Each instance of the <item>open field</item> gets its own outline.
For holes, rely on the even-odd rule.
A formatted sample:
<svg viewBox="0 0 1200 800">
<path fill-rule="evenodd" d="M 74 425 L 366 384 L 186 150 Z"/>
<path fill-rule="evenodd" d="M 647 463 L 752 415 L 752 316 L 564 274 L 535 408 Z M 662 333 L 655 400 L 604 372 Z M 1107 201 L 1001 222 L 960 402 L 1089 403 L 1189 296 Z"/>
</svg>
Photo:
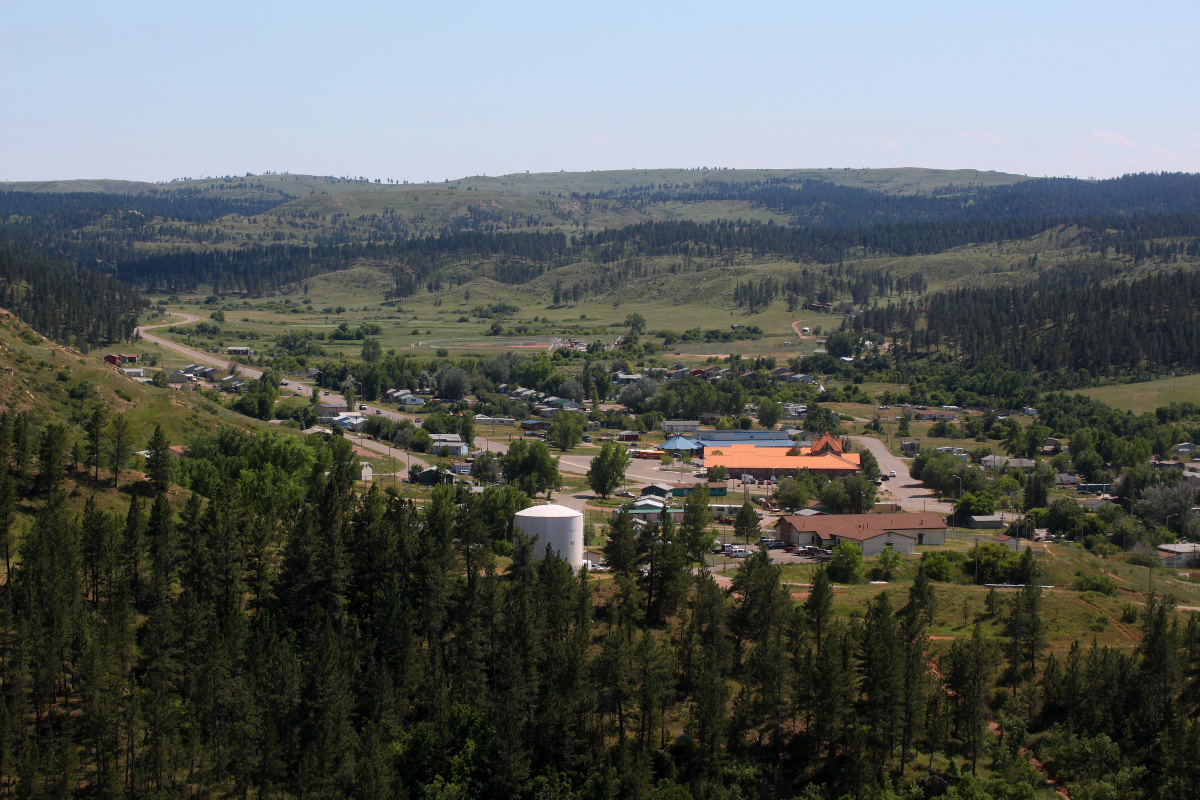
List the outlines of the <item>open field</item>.
<svg viewBox="0 0 1200 800">
<path fill-rule="evenodd" d="M 1083 394 L 1117 408 L 1125 409 L 1138 413 L 1152 412 L 1156 408 L 1175 402 L 1200 402 L 1200 375 L 1183 375 L 1175 378 L 1168 377 L 1157 380 L 1139 383 L 1117 384 L 1082 390 Z"/>
</svg>

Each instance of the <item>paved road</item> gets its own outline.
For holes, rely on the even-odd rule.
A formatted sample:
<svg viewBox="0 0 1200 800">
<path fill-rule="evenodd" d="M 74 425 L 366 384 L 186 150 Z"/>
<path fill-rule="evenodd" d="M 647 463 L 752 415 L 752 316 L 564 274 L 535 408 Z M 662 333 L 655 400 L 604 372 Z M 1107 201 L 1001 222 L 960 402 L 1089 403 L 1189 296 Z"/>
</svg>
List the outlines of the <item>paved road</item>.
<svg viewBox="0 0 1200 800">
<path fill-rule="evenodd" d="M 897 502 L 903 509 L 911 511 L 927 511 L 942 514 L 948 514 L 954 509 L 952 504 L 939 500 L 935 494 L 910 475 L 908 459 L 903 459 L 890 453 L 881 441 L 872 437 L 852 436 L 851 439 L 869 449 L 875 457 L 884 476 L 895 470 L 897 477 L 884 481 L 881 494 L 887 495 L 878 499 L 884 502 Z"/>
<path fill-rule="evenodd" d="M 229 364 L 231 360 L 227 358 L 223 359 L 217 354 L 204 352 L 149 333 L 148 331 L 175 325 L 186 325 L 201 321 L 199 316 L 174 312 L 167 312 L 182 319 L 174 321 L 152 325 L 139 326 L 136 331 L 142 338 L 177 353 L 181 354 L 197 363 L 203 363 L 223 368 Z M 239 365 L 239 370 L 243 376 L 251 378 L 260 378 L 262 372 L 246 366 Z"/>
</svg>

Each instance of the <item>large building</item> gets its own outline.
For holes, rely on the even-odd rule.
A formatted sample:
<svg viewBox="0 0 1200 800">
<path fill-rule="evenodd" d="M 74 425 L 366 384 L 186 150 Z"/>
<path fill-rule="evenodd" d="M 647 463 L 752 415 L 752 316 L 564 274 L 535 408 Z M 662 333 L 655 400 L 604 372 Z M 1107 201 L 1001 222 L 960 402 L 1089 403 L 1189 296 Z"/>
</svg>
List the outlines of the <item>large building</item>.
<svg viewBox="0 0 1200 800">
<path fill-rule="evenodd" d="M 797 515 L 781 517 L 776 524 L 777 539 L 799 545 L 813 545 L 830 548 L 842 541 L 854 541 L 866 555 L 878 554 L 889 544 L 898 552 L 911 554 L 918 545 L 940 545 L 945 543 L 946 524 L 942 518 L 932 513 L 894 513 L 886 514 Z"/>
<path fill-rule="evenodd" d="M 706 448 L 705 464 L 711 478 L 714 467 L 724 467 L 731 478 L 746 476 L 761 480 L 793 475 L 800 470 L 835 478 L 855 474 L 860 471 L 860 454 L 844 452 L 841 442 L 829 434 L 824 434 L 809 446 L 796 448 L 796 455 L 791 447 L 766 447 L 756 443 L 733 442 L 720 446 Z"/>
</svg>

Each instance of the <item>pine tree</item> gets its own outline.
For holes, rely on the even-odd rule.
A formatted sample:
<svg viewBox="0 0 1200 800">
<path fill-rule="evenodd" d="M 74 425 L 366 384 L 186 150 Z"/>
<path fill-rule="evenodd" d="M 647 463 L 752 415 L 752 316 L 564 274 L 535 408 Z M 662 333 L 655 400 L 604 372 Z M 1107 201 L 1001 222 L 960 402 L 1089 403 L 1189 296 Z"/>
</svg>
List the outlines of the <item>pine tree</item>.
<svg viewBox="0 0 1200 800">
<path fill-rule="evenodd" d="M 120 471 L 124 468 L 133 452 L 132 437 L 128 421 L 122 412 L 113 417 L 111 425 L 108 446 L 109 463 L 113 471 L 113 489 L 118 488 Z"/>
<path fill-rule="evenodd" d="M 85 427 L 87 461 L 94 469 L 94 478 L 98 483 L 101 464 L 105 457 L 106 441 L 107 415 L 103 407 L 97 406 L 93 411 Z"/>
<path fill-rule="evenodd" d="M 157 493 L 161 494 L 169 490 L 172 461 L 172 455 L 170 449 L 170 443 L 160 425 L 156 425 L 153 433 L 147 445 L 147 454 L 146 458 L 147 476 Z"/>
</svg>

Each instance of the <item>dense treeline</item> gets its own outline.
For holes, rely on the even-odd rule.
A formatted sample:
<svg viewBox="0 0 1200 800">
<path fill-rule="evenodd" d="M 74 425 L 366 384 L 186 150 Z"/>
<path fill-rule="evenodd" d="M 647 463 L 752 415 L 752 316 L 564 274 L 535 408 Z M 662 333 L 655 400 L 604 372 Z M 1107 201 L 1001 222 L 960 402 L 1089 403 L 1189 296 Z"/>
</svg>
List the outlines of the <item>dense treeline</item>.
<svg viewBox="0 0 1200 800">
<path fill-rule="evenodd" d="M 1142 369 L 1159 372 L 1174 368 L 1196 369 L 1200 364 L 1200 274 L 1179 271 L 1101 285 L 1093 271 L 1084 269 L 1061 274 L 1047 272 L 1024 284 L 960 289 L 930 295 L 924 299 L 925 328 L 917 329 L 917 310 L 912 303 L 867 310 L 855 324 L 863 329 L 880 331 L 901 340 L 910 350 L 923 351 L 945 348 L 974 362 L 997 355 L 1013 370 L 1055 373 L 1083 371 L 1094 377 Z"/>
<path fill-rule="evenodd" d="M 1170 212 L 1200 213 L 1200 176 L 1186 173 L 1142 174 L 1099 181 L 1053 178 L 1027 180 L 999 187 L 951 186 L 926 194 L 896 195 L 814 179 L 730 182 L 708 179 L 692 184 L 639 187 L 603 193 L 573 195 L 582 200 L 614 198 L 643 206 L 648 203 L 723 201 L 743 201 L 792 217 L 792 225 L 825 228 L 850 228 L 882 223 L 942 222 L 1059 216 L 1100 216 L 1156 214 Z"/>
<path fill-rule="evenodd" d="M 77 517 L 56 485 L 65 468 L 39 482 L 37 518 L 25 537 L 0 606 L 0 793 L 13 796 L 178 796 L 647 798 L 864 797 L 924 796 L 1024 798 L 1044 782 L 1021 748 L 1039 732 L 1038 755 L 1069 785 L 1094 797 L 1189 798 L 1197 788 L 1200 724 L 1195 717 L 1200 624 L 1175 622 L 1165 604 L 1153 599 L 1142 616 L 1142 639 L 1136 651 L 1076 647 L 1063 659 L 1049 655 L 1036 560 L 1028 553 L 1013 568 L 1033 578 L 1026 589 L 993 606 L 1005 633 L 990 640 L 978 625 L 931 664 L 929 628 L 939 613 L 936 588 L 921 569 L 905 595 L 878 593 L 860 615 L 837 616 L 828 575 L 819 571 L 807 601 L 796 605 L 764 550 L 735 573 L 731 593 L 691 563 L 709 541 L 704 499 L 688 502 L 682 521 L 636 527 L 625 514 L 614 520 L 605 553 L 615 579 L 599 584 L 519 535 L 509 543 L 507 500 L 440 485 L 423 508 L 373 489 L 356 496 L 350 442 L 224 432 L 192 441 L 188 458 L 173 463 L 160 431 L 151 442 L 148 491 L 135 491 L 122 514 L 106 513 L 90 500 Z M 169 491 L 176 480 L 197 492 L 173 512 Z M 17 461 L 5 454 L 1 484 L 9 485 Z M 494 552 L 511 552 L 511 566 L 499 572 Z M 986 727 L 993 716 L 1003 724 L 999 740 Z M 987 765 L 994 779 L 969 774 Z"/>
<path fill-rule="evenodd" d="M 439 286 L 451 266 L 467 266 L 473 273 L 508 283 L 527 283 L 551 269 L 584 260 L 599 265 L 595 286 L 580 288 L 595 294 L 637 274 L 636 263 L 650 257 L 677 257 L 686 272 L 698 261 L 729 264 L 736 256 L 773 257 L 800 263 L 837 264 L 849 257 L 932 254 L 968 244 L 1005 242 L 1068 228 L 1094 251 L 1140 260 L 1200 257 L 1200 178 L 1193 175 L 1129 175 L 1112 181 L 1031 180 L 1000 188 L 960 187 L 934 195 L 897 196 L 813 180 L 799 184 L 736 185 L 715 182 L 660 191 L 674 198 L 749 199 L 768 191 L 754 202 L 795 215 L 792 226 L 739 221 L 693 222 L 648 222 L 567 236 L 560 232 L 457 231 L 422 237 L 390 229 L 375 231 L 373 241 L 355 243 L 332 234 L 317 235 L 314 245 L 273 244 L 229 249 L 148 252 L 133 245 L 167 235 L 216 242 L 224 235 L 215 229 L 190 231 L 171 222 L 203 223 L 232 212 L 248 216 L 271 209 L 274 198 L 231 199 L 183 193 L 137 195 L 0 193 L 0 237 L 25 242 L 82 265 L 105 267 L 129 282 L 170 290 L 193 291 L 200 282 L 213 282 L 228 290 L 259 294 L 281 285 L 364 261 L 392 266 L 396 297 Z M 857 303 L 864 304 L 884 289 L 863 284 L 852 293 Z"/>
<path fill-rule="evenodd" d="M 145 304 L 136 288 L 95 271 L 81 270 L 23 247 L 0 244 L 0 304 L 46 336 L 60 342 L 71 343 L 85 351 L 89 345 L 106 344 L 129 338 L 136 326 L 138 313 Z"/>
</svg>

